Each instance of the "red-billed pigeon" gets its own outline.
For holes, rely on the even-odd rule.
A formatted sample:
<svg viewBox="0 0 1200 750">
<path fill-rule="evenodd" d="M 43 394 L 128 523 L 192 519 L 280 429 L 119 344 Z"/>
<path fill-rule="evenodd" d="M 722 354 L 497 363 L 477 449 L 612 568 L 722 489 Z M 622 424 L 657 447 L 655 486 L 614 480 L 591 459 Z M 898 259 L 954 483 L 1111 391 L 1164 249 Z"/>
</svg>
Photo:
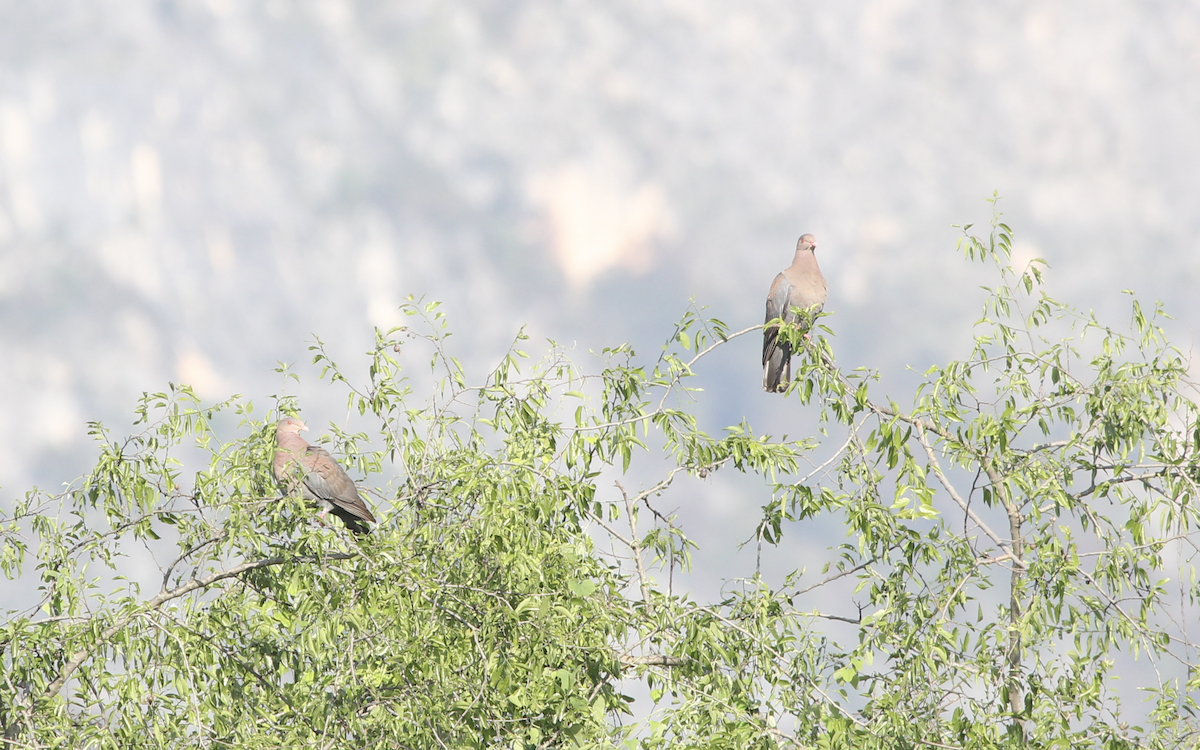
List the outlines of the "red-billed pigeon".
<svg viewBox="0 0 1200 750">
<path fill-rule="evenodd" d="M 811 316 L 821 311 L 827 295 L 826 283 L 819 269 L 815 255 L 816 242 L 813 234 L 804 234 L 799 238 L 792 264 L 776 276 L 771 286 L 766 303 L 766 322 L 779 318 L 786 322 L 811 326 Z M 766 392 L 785 392 L 791 379 L 791 344 L 778 339 L 778 325 L 764 328 L 762 359 L 764 371 L 763 387 Z M 807 312 L 799 317 L 793 311 L 793 307 Z"/>
<path fill-rule="evenodd" d="M 326 514 L 330 511 L 342 519 L 347 528 L 356 534 L 368 534 L 369 528 L 364 522 L 376 522 L 350 477 L 326 450 L 321 447 L 308 444 L 298 433 L 309 429 L 302 421 L 291 416 L 278 421 L 276 429 L 276 447 L 273 464 L 274 477 L 289 495 L 300 491 L 305 499 L 316 501 L 322 509 L 317 518 L 323 525 Z"/>
</svg>

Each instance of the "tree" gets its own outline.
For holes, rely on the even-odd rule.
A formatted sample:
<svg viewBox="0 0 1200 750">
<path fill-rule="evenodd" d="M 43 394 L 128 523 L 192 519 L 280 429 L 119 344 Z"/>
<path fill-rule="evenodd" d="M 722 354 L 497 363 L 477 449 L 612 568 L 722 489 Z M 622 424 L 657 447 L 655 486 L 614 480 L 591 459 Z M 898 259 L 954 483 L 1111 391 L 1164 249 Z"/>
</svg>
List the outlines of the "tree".
<svg viewBox="0 0 1200 750">
<path fill-rule="evenodd" d="M 689 310 L 654 363 L 642 364 L 627 346 L 606 350 L 600 375 L 587 375 L 555 345 L 536 363 L 516 344 L 481 384 L 472 385 L 449 349 L 447 321 L 436 305 L 409 304 L 414 326 L 379 333 L 364 383 L 356 386 L 316 342 L 314 360 L 372 432 L 334 432 L 334 450 L 371 491 L 382 522 L 364 539 L 313 524 L 302 500 L 280 498 L 268 475 L 274 420 L 299 406 L 283 395 L 260 417 L 245 399 L 205 406 L 183 386 L 143 397 L 136 411 L 141 432 L 119 440 L 95 423 L 100 455 L 94 470 L 59 495 L 31 492 L 3 519 L 1 564 L 8 579 L 36 575 L 44 599 L 28 611 L 9 611 L 4 623 L 0 718 L 9 745 L 56 747 L 804 747 L 837 748 L 1180 747 L 1196 743 L 1195 536 L 1200 425 L 1184 358 L 1135 299 L 1129 337 L 1044 295 L 1040 263 L 1013 268 L 1010 229 L 996 218 L 984 239 L 965 232 L 960 245 L 968 259 L 992 263 L 997 274 L 968 357 L 929 370 L 908 407 L 881 395 L 878 374 L 837 368 L 829 336 L 785 329 L 801 355 L 790 397 L 808 406 L 821 430 L 801 440 L 773 439 L 744 422 L 715 437 L 702 432 L 689 408 L 695 372 L 742 332 Z M 787 546 L 801 524 L 820 523 L 847 533 L 821 572 L 730 574 L 720 601 L 700 601 L 674 588 L 672 571 L 688 565 L 695 546 L 663 503 L 680 477 L 723 471 L 760 477 L 758 544 Z M 162 586 L 151 593 L 119 573 L 134 554 L 158 560 Z M 437 386 L 423 399 L 413 393 L 404 366 L 422 351 L 428 351 Z M 613 480 L 667 456 L 673 468 L 636 492 Z M 649 711 L 626 694 L 643 684 L 655 706 Z M 842 611 L 820 611 L 817 602 L 844 601 Z"/>
</svg>

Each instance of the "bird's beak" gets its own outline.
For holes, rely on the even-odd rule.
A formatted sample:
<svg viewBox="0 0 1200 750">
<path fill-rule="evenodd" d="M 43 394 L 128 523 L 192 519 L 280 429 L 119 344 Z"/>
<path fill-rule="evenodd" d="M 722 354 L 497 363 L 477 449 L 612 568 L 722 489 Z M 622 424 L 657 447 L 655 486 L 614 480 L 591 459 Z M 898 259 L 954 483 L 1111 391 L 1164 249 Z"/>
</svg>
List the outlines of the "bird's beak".
<svg viewBox="0 0 1200 750">
<path fill-rule="evenodd" d="M 309 428 L 302 422 L 300 423 L 300 427 L 299 429 L 303 431 L 309 431 Z"/>
</svg>

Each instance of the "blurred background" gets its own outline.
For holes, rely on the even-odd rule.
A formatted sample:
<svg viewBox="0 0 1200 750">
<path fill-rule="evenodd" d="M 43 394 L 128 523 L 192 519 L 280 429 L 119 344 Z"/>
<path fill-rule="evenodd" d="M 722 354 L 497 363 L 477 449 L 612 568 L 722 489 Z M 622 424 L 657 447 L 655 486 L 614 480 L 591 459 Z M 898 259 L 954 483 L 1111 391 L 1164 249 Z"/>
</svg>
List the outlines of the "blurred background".
<svg viewBox="0 0 1200 750">
<path fill-rule="evenodd" d="M 444 302 L 463 363 L 478 377 L 491 367 L 523 324 L 535 340 L 556 339 L 591 367 L 589 351 L 629 341 L 651 361 L 692 298 L 735 329 L 761 323 L 766 290 L 803 231 L 816 234 L 840 363 L 881 369 L 884 391 L 906 399 L 919 370 L 967 352 L 988 272 L 955 252 L 956 224 L 988 224 L 992 191 L 1016 235 L 1018 259 L 1046 258 L 1050 293 L 1124 328 L 1129 305 L 1122 288 L 1165 303 L 1177 345 L 1190 349 L 1200 302 L 1200 8 L 1194 0 L 1005 1 L 971 5 L 943 0 L 756 1 L 402 0 L 89 0 L 85 2 L 0 0 L 0 501 L 7 503 L 36 484 L 52 491 L 85 472 L 95 454 L 84 423 L 100 419 L 117 434 L 128 432 L 137 396 L 182 381 L 211 401 L 242 393 L 265 409 L 285 385 L 275 363 L 293 362 L 305 417 L 317 435 L 348 419 L 342 392 L 319 383 L 306 346 L 318 335 L 348 371 L 361 374 L 374 327 L 401 324 L 397 306 L 410 294 Z M 746 336 L 710 359 L 698 410 L 713 433 L 744 418 L 762 433 L 804 435 L 812 414 L 760 391 L 759 339 Z M 690 481 L 691 488 L 665 504 L 695 514 L 694 534 L 751 532 L 765 490 L 747 499 L 735 483 Z"/>
</svg>

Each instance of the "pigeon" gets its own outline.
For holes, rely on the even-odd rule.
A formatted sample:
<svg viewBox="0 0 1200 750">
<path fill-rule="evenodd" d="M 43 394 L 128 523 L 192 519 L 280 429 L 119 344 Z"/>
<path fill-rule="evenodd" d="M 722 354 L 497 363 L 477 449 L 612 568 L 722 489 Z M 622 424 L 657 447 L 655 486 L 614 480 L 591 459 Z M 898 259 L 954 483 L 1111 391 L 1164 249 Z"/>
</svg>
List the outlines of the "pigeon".
<svg viewBox="0 0 1200 750">
<path fill-rule="evenodd" d="M 805 326 L 805 337 L 812 316 L 821 311 L 827 295 L 826 283 L 819 269 L 815 255 L 816 242 L 813 234 L 804 234 L 799 238 L 792 264 L 774 278 L 767 298 L 765 324 L 776 319 Z M 785 392 L 791 379 L 791 344 L 779 339 L 779 327 L 769 325 L 764 328 L 762 359 L 764 376 L 763 387 L 766 392 Z M 798 316 L 793 311 L 794 307 L 808 312 L 806 316 Z"/>
<path fill-rule="evenodd" d="M 317 520 L 323 524 L 326 514 L 332 510 L 354 534 L 365 534 L 370 531 L 365 522 L 376 522 L 354 483 L 332 456 L 322 447 L 308 444 L 298 433 L 309 429 L 299 418 L 287 417 L 278 422 L 276 428 L 276 448 L 272 467 L 275 479 L 288 494 L 301 493 L 306 499 L 316 501 L 322 509 Z"/>
</svg>

